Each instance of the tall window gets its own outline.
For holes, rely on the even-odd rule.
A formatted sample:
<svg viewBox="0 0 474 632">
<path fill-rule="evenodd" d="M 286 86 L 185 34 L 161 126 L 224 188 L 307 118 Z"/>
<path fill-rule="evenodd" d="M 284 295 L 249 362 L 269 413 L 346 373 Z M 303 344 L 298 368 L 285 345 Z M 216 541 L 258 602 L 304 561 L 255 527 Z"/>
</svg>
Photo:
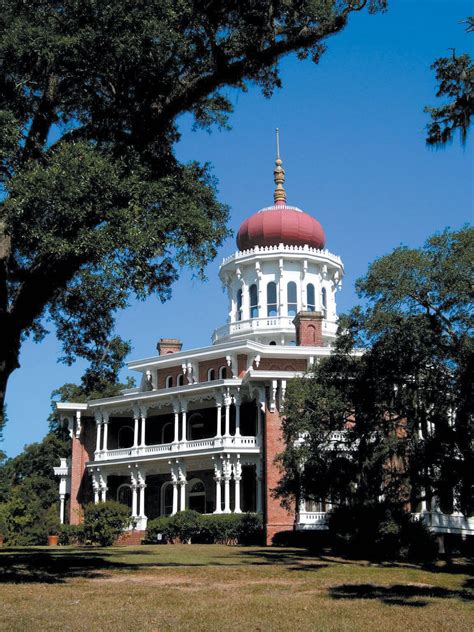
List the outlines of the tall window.
<svg viewBox="0 0 474 632">
<path fill-rule="evenodd" d="M 258 317 L 258 299 L 257 286 L 254 284 L 252 284 L 249 289 L 250 307 L 250 318 Z"/>
<path fill-rule="evenodd" d="M 226 366 L 221 366 L 219 369 L 219 379 L 226 379 L 227 375 L 227 370 Z"/>
<path fill-rule="evenodd" d="M 165 384 L 166 388 L 171 388 L 173 385 L 173 375 L 172 377 L 171 375 L 166 377 L 166 381 Z"/>
<path fill-rule="evenodd" d="M 208 381 L 214 381 L 215 379 L 215 370 L 212 368 L 208 370 Z"/>
<path fill-rule="evenodd" d="M 118 430 L 118 448 L 128 448 L 133 446 L 134 442 L 134 429 L 130 426 L 124 426 Z"/>
<path fill-rule="evenodd" d="M 169 515 L 172 513 L 173 505 L 173 487 L 171 482 L 167 482 L 162 485 L 161 491 L 161 515 Z"/>
<path fill-rule="evenodd" d="M 308 311 L 315 311 L 316 307 L 315 300 L 315 290 L 314 285 L 310 283 L 310 284 L 307 285 L 307 307 Z"/>
<path fill-rule="evenodd" d="M 198 479 L 193 479 L 189 484 L 188 501 L 189 509 L 202 513 L 206 513 L 206 496 L 205 487 L 202 481 Z"/>
<path fill-rule="evenodd" d="M 327 316 L 327 292 L 326 288 L 323 287 L 321 291 L 321 300 L 323 317 L 326 318 Z"/>
<path fill-rule="evenodd" d="M 132 503 L 132 492 L 130 484 L 123 484 L 118 487 L 117 494 L 117 502 L 118 502 L 127 506 L 131 513 Z"/>
<path fill-rule="evenodd" d="M 241 321 L 242 319 L 242 291 L 240 288 L 237 293 L 237 321 Z"/>
<path fill-rule="evenodd" d="M 288 283 L 287 288 L 287 296 L 288 312 L 288 316 L 296 316 L 297 310 L 297 288 L 296 283 L 292 281 Z"/>
<path fill-rule="evenodd" d="M 180 374 L 177 379 L 177 386 L 181 386 L 184 385 L 184 375 L 182 374 Z"/>
<path fill-rule="evenodd" d="M 271 282 L 267 284 L 267 316 L 277 316 L 277 291 L 275 282 Z"/>
</svg>

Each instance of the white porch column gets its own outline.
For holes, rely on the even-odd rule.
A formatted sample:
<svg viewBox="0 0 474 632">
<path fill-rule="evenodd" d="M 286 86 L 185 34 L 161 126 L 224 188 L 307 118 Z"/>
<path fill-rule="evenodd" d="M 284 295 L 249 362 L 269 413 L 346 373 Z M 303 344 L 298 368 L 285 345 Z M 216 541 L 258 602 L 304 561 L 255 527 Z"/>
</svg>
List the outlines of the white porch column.
<svg viewBox="0 0 474 632">
<path fill-rule="evenodd" d="M 240 485 L 240 482 L 242 478 L 242 467 L 240 461 L 239 454 L 233 468 L 234 477 L 235 495 L 235 500 L 234 513 L 241 513 Z"/>
<path fill-rule="evenodd" d="M 230 492 L 231 468 L 231 464 L 228 459 L 223 463 L 224 477 L 224 508 L 223 513 L 231 513 L 230 504 Z"/>
<path fill-rule="evenodd" d="M 230 435 L 230 411 L 231 397 L 227 394 L 224 401 L 225 407 L 225 426 L 224 437 L 229 437 Z"/>
<path fill-rule="evenodd" d="M 64 524 L 65 518 L 65 494 L 60 494 L 60 523 L 61 525 Z"/>
<path fill-rule="evenodd" d="M 141 407 L 141 438 L 140 447 L 145 447 L 146 445 L 145 441 L 146 435 L 146 422 L 147 408 L 145 407 Z"/>
<path fill-rule="evenodd" d="M 101 448 L 101 428 L 102 416 L 100 413 L 96 413 L 95 417 L 96 425 L 96 452 L 100 452 Z"/>
<path fill-rule="evenodd" d="M 102 451 L 107 451 L 108 447 L 108 432 L 109 418 L 109 414 L 107 413 L 103 413 L 103 442 Z"/>
<path fill-rule="evenodd" d="M 183 402 L 182 401 L 181 408 L 181 416 L 182 414 L 181 422 L 182 426 L 181 431 L 182 429 L 181 436 L 181 442 L 183 443 L 187 441 L 187 404 Z"/>
<path fill-rule="evenodd" d="M 137 406 L 133 408 L 134 422 L 134 436 L 133 447 L 136 448 L 138 447 L 139 420 L 140 412 Z"/>
<path fill-rule="evenodd" d="M 101 471 L 99 478 L 100 502 L 105 502 L 106 500 L 107 486 L 107 475 L 102 472 Z"/>
<path fill-rule="evenodd" d="M 216 399 L 217 415 L 217 421 L 216 438 L 221 438 L 222 434 L 221 430 L 222 426 L 221 427 L 222 419 L 222 402 L 220 399 Z"/>
<path fill-rule="evenodd" d="M 173 490 L 172 505 L 172 515 L 176 514 L 178 510 L 178 484 L 176 480 L 173 480 L 172 483 Z"/>
<path fill-rule="evenodd" d="M 186 507 L 186 486 L 187 482 L 186 477 L 186 470 L 184 466 L 179 467 L 178 477 L 180 490 L 179 503 L 179 511 L 185 511 Z"/>
<path fill-rule="evenodd" d="M 145 516 L 145 491 L 146 487 L 145 478 L 143 478 L 141 482 L 139 484 L 139 516 L 142 518 L 146 517 Z"/>
<path fill-rule="evenodd" d="M 94 504 L 98 504 L 99 502 L 99 483 L 97 479 L 97 476 L 94 472 L 92 475 L 92 483 L 94 500 Z"/>
<path fill-rule="evenodd" d="M 235 436 L 238 437 L 240 436 L 240 412 L 241 400 L 240 393 L 236 393 L 238 394 L 234 397 L 235 411 L 236 415 L 235 420 Z"/>
<path fill-rule="evenodd" d="M 222 513 L 222 508 L 221 485 L 221 471 L 217 464 L 214 464 L 214 471 L 215 473 L 214 480 L 216 484 L 216 505 L 214 513 L 218 514 Z"/>
<path fill-rule="evenodd" d="M 138 487 L 136 482 L 134 478 L 132 484 L 131 483 L 132 494 L 132 517 L 134 518 L 138 517 L 137 506 L 137 487 Z"/>
<path fill-rule="evenodd" d="M 173 402 L 174 422 L 174 443 L 178 443 L 179 441 L 179 403 L 177 402 Z"/>
</svg>

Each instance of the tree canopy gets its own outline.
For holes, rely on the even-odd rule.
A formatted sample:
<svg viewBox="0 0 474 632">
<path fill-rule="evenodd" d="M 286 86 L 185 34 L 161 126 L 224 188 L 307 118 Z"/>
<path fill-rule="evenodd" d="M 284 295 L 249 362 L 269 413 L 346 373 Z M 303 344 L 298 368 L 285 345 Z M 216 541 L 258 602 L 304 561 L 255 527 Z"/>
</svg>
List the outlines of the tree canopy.
<svg viewBox="0 0 474 632">
<path fill-rule="evenodd" d="M 462 145 L 466 143 L 471 118 L 474 114 L 474 64 L 469 54 L 457 55 L 453 48 L 451 56 L 439 58 L 433 63 L 432 68 L 435 72 L 438 84 L 437 97 L 445 97 L 450 100 L 443 105 L 438 107 L 427 106 L 424 111 L 430 114 L 431 120 L 427 127 L 427 145 L 441 147 L 452 141 L 454 134 L 458 129 Z M 466 20 L 467 27 L 466 32 L 474 32 L 474 17 L 470 16 Z"/>
<path fill-rule="evenodd" d="M 89 0 L 0 0 L 0 185 L 4 192 L 0 217 L 0 410 L 9 376 L 19 365 L 20 342 L 30 335 L 39 341 L 46 333 L 45 322 L 51 322 L 64 346 L 66 362 L 79 355 L 92 360 L 102 353 L 113 329 L 115 311 L 126 306 L 130 296 L 143 298 L 153 293 L 165 301 L 181 267 L 188 266 L 201 273 L 227 234 L 228 208 L 216 198 L 216 184 L 208 164 L 180 164 L 173 151 L 179 138 L 178 117 L 191 112 L 197 127 L 225 126 L 232 106 L 224 88 L 245 90 L 250 83 L 257 84 L 268 97 L 282 84 L 278 72 L 279 59 L 290 52 L 318 61 L 325 48 L 325 40 L 344 29 L 351 13 L 366 8 L 371 12 L 385 8 L 386 0 L 309 0 L 290 2 L 243 0 L 232 2 L 188 0 L 115 1 Z"/>
<path fill-rule="evenodd" d="M 426 500 L 450 513 L 454 508 L 470 516 L 474 511 L 474 403 L 472 377 L 474 373 L 474 326 L 472 272 L 474 256 L 474 229 L 467 227 L 458 231 L 446 231 L 432 237 L 419 249 L 400 248 L 373 263 L 366 276 L 357 283 L 358 295 L 366 301 L 342 318 L 334 353 L 317 364 L 309 375 L 289 385 L 285 405 L 284 429 L 287 447 L 282 457 L 284 474 L 277 491 L 283 499 L 330 499 L 333 504 L 375 504 L 383 500 L 398 505 L 410 502 L 413 509 Z"/>
</svg>

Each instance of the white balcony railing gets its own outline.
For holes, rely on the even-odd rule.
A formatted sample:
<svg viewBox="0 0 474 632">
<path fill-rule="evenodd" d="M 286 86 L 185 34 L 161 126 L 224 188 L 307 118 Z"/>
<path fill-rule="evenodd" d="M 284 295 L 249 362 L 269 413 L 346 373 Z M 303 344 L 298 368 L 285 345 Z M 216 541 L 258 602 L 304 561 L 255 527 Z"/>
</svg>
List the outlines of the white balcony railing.
<svg viewBox="0 0 474 632">
<path fill-rule="evenodd" d="M 188 453 L 212 451 L 223 449 L 239 448 L 244 450 L 249 449 L 259 449 L 259 443 L 257 437 L 250 436 L 228 437 L 217 437 L 174 443 L 134 447 L 100 451 L 95 453 L 94 461 L 104 461 L 120 459 L 132 457 L 145 457 L 154 456 L 184 454 Z"/>
<path fill-rule="evenodd" d="M 412 513 L 413 519 L 423 521 L 430 530 L 436 533 L 446 533 L 474 535 L 474 517 L 467 518 L 461 514 L 452 514 L 448 515 L 438 511 L 432 511 L 434 512 Z M 328 515 L 324 512 L 310 512 L 304 511 L 297 514 L 296 528 L 299 530 L 323 530 L 327 528 L 326 521 Z"/>
<path fill-rule="evenodd" d="M 277 316 L 273 317 L 260 317 L 228 323 L 215 330 L 212 337 L 214 343 L 224 340 L 230 336 L 240 334 L 279 331 L 294 331 L 293 316 Z M 335 335 L 337 332 L 338 323 L 334 321 L 323 320 L 323 334 Z"/>
</svg>

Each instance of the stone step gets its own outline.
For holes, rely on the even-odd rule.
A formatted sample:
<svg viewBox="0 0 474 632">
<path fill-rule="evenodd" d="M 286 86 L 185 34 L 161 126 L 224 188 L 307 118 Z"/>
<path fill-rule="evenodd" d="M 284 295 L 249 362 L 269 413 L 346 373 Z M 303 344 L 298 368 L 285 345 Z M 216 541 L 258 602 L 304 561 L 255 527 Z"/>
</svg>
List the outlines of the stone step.
<svg viewBox="0 0 474 632">
<path fill-rule="evenodd" d="M 120 535 L 118 539 L 116 540 L 115 545 L 122 546 L 129 546 L 140 545 L 145 536 L 146 530 L 134 530 L 132 531 L 127 531 Z"/>
</svg>

